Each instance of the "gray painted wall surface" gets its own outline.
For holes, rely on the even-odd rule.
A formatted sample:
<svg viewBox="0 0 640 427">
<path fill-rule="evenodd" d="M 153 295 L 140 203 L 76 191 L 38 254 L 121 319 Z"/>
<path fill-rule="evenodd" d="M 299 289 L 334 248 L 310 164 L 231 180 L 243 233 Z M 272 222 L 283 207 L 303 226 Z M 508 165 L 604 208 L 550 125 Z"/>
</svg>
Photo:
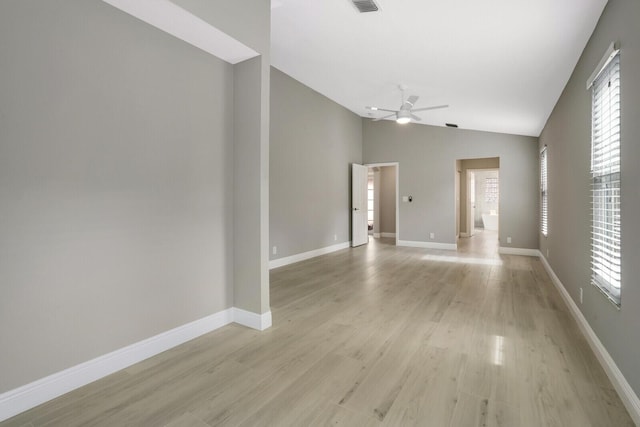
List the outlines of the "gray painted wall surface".
<svg viewBox="0 0 640 427">
<path fill-rule="evenodd" d="M 413 195 L 413 203 L 400 202 L 399 217 L 400 240 L 429 242 L 429 232 L 435 232 L 435 238 L 432 242 L 455 243 L 455 175 L 456 159 L 495 157 L 500 157 L 500 173 L 502 180 L 500 214 L 500 231 L 501 245 L 522 248 L 538 248 L 538 242 L 538 155 L 538 138 L 410 124 L 403 126 L 390 121 L 373 122 L 369 120 L 363 120 L 363 157 L 364 163 L 400 162 L 399 197 Z M 506 236 L 512 236 L 512 245 L 506 244 Z"/>
<path fill-rule="evenodd" d="M 262 171 L 261 134 L 261 58 L 257 57 L 234 65 L 234 117 L 241 119 L 234 121 L 234 261 L 234 306 L 255 313 L 265 313 L 269 310 L 268 276 L 264 282 L 263 270 L 268 272 L 268 262 L 265 251 L 268 240 L 263 243 L 261 186 L 266 184 L 261 182 Z"/>
<path fill-rule="evenodd" d="M 460 184 L 460 215 L 459 219 L 460 223 L 460 232 L 464 233 L 468 233 L 467 206 L 467 169 L 500 169 L 500 159 L 496 157 L 492 158 L 460 159 L 459 165 L 461 173 Z M 501 223 L 502 218 L 498 219 Z"/>
<path fill-rule="evenodd" d="M 6 1 L 0 2 L 0 232 L 0 393 L 175 327 L 230 307 L 233 303 L 233 67 L 100 1 Z"/>
<path fill-rule="evenodd" d="M 396 233 L 396 166 L 386 166 L 380 168 L 380 233 Z"/>
<path fill-rule="evenodd" d="M 256 313 L 265 313 L 269 311 L 269 273 L 268 268 L 269 234 L 269 156 L 270 40 L 270 0 L 239 1 L 233 0 L 173 0 L 175 3 L 259 53 L 259 57 L 235 65 L 235 81 L 234 104 L 235 111 L 234 136 L 235 157 L 234 174 L 234 225 L 236 261 L 235 265 L 234 306 Z"/>
<path fill-rule="evenodd" d="M 270 246 L 277 246 L 277 255 L 270 254 L 272 260 L 350 241 L 350 163 L 362 163 L 362 123 L 360 117 L 333 102 L 276 69 L 272 67 L 271 80 L 270 186 Z"/>
<path fill-rule="evenodd" d="M 540 148 L 546 144 L 548 148 L 549 226 L 548 238 L 540 235 L 540 247 L 544 256 L 549 250 L 548 261 L 636 393 L 640 395 L 640 371 L 637 364 L 640 359 L 640 278 L 640 227 L 637 220 L 640 216 L 640 143 L 640 78 L 640 27 L 637 22 L 640 15 L 640 2 L 633 0 L 610 0 L 570 79 L 540 137 Z M 586 81 L 599 62 L 609 44 L 618 40 L 621 45 L 621 83 L 622 217 L 622 271 L 621 310 L 616 309 L 590 282 L 590 183 L 591 93 L 585 89 Z M 579 303 L 579 289 L 583 288 L 583 304 Z"/>
</svg>

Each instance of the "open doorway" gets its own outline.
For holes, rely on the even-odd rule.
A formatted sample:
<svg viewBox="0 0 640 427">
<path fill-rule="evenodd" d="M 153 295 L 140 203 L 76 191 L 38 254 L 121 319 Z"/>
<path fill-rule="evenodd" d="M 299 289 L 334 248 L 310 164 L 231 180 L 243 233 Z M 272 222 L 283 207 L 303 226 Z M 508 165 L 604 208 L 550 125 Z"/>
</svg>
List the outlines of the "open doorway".
<svg viewBox="0 0 640 427">
<path fill-rule="evenodd" d="M 368 165 L 369 169 L 368 180 L 368 216 L 369 234 L 375 239 L 381 239 L 390 244 L 396 244 L 398 237 L 398 167 L 398 163 L 381 163 Z"/>
<path fill-rule="evenodd" d="M 456 161 L 456 230 L 458 230 L 458 247 L 461 252 L 473 252 L 479 255 L 496 255 L 499 247 L 498 235 L 499 231 L 499 206 L 500 202 L 499 165 L 499 158 L 460 159 Z"/>
</svg>

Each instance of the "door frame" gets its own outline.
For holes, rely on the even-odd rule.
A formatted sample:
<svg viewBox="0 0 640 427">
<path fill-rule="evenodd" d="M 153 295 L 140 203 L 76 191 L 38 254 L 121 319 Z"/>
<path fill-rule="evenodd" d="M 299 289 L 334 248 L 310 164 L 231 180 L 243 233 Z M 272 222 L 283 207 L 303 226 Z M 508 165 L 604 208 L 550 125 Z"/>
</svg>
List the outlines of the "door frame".
<svg viewBox="0 0 640 427">
<path fill-rule="evenodd" d="M 475 174 L 477 169 L 466 169 L 467 187 L 467 197 L 466 220 L 467 236 L 472 237 L 475 233 L 475 196 L 476 191 Z"/>
<path fill-rule="evenodd" d="M 399 201 L 400 197 L 399 192 L 399 162 L 381 162 L 377 163 L 367 163 L 363 164 L 369 168 L 374 167 L 378 167 L 395 166 L 395 173 L 396 193 L 395 202 L 396 220 L 395 243 L 396 247 L 400 238 L 400 226 L 399 205 Z"/>
</svg>

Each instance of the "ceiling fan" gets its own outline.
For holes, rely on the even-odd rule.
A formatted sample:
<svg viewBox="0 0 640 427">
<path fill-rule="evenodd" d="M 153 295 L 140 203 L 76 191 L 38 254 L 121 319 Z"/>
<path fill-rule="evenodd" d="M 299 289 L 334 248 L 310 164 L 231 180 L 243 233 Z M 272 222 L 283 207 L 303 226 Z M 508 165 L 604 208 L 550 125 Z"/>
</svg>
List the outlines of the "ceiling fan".
<svg viewBox="0 0 640 427">
<path fill-rule="evenodd" d="M 420 96 L 413 95 L 409 96 L 405 101 L 404 94 L 405 87 L 401 85 L 400 89 L 402 93 L 402 102 L 399 110 L 393 110 L 375 107 L 373 106 L 365 106 L 366 109 L 374 111 L 379 111 L 390 112 L 391 114 L 381 117 L 373 119 L 373 121 L 377 121 L 389 118 L 395 116 L 397 124 L 406 124 L 413 120 L 416 121 L 421 121 L 421 118 L 412 113 L 417 112 L 445 108 L 449 105 L 440 105 L 415 109 L 413 108 Z"/>
</svg>

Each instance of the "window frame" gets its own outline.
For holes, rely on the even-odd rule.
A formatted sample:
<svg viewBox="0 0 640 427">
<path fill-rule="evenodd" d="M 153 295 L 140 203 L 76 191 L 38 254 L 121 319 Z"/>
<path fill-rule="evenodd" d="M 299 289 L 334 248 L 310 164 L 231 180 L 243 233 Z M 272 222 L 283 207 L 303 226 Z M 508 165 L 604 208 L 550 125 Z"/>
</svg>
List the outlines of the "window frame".
<svg viewBox="0 0 640 427">
<path fill-rule="evenodd" d="M 621 210 L 621 141 L 620 126 L 621 116 L 620 99 L 621 95 L 620 78 L 620 51 L 612 44 L 588 83 L 592 98 L 591 124 L 592 128 L 591 147 L 591 283 L 599 289 L 616 307 L 620 308 L 622 291 Z"/>
<path fill-rule="evenodd" d="M 543 236 L 548 237 L 548 147 L 545 145 L 540 152 L 540 231 Z"/>
</svg>

